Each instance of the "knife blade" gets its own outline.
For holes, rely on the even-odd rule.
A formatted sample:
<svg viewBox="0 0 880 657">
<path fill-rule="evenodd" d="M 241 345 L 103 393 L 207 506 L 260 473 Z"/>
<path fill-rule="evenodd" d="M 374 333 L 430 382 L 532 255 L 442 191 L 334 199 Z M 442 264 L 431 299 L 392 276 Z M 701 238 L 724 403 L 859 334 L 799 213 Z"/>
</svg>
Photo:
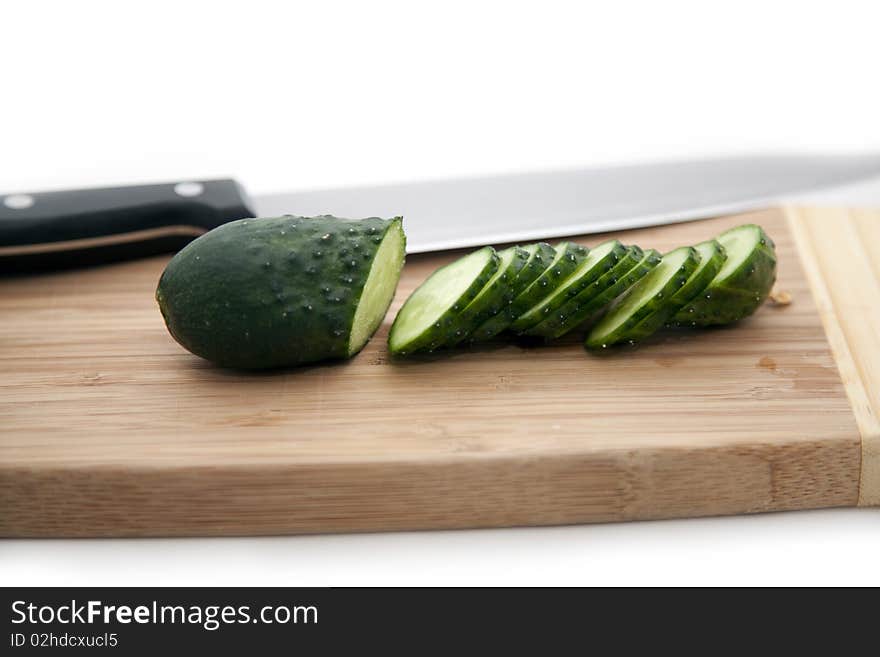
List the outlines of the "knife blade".
<svg viewBox="0 0 880 657">
<path fill-rule="evenodd" d="M 292 210 L 305 215 L 328 213 L 344 216 L 403 215 L 409 253 L 595 233 L 684 221 L 765 206 L 790 195 L 880 175 L 880 154 L 857 156 L 815 156 L 793 155 L 757 156 L 541 172 L 341 189 L 331 189 L 272 195 L 255 199 L 258 213 L 269 216 Z"/>
<path fill-rule="evenodd" d="M 234 180 L 182 181 L 153 185 L 7 195 L 0 197 L 0 271 L 13 272 L 87 265 L 175 250 L 202 233 L 228 221 L 253 216 L 333 214 L 346 217 L 403 216 L 409 253 L 594 233 L 690 220 L 769 205 L 784 197 L 880 175 L 880 153 L 855 156 L 772 155 L 576 169 L 271 194 L 251 199 Z"/>
</svg>

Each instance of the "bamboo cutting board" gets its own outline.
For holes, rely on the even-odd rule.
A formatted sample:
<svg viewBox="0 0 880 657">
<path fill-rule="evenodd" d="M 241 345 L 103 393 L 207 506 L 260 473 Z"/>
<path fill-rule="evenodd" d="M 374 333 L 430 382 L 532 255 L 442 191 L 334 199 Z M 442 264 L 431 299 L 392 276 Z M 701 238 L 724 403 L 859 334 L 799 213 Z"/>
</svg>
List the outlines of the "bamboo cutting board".
<svg viewBox="0 0 880 657">
<path fill-rule="evenodd" d="M 735 328 L 662 334 L 648 343 L 599 356 L 585 353 L 577 335 L 542 348 L 501 343 L 398 363 L 389 361 L 384 339 L 401 301 L 435 268 L 458 253 L 410 256 L 386 323 L 362 353 L 350 362 L 260 374 L 225 372 L 183 351 L 167 334 L 152 295 L 166 257 L 74 272 L 0 280 L 0 536 L 127 536 L 263 534 L 552 524 L 743 513 L 859 504 L 877 503 L 880 367 L 876 347 L 880 325 L 880 212 L 775 210 L 621 233 L 620 239 L 663 250 L 703 240 L 739 222 L 760 222 L 778 244 L 779 288 L 791 294 L 790 306 L 767 306 Z M 588 236 L 579 241 L 595 245 L 605 236 Z"/>
</svg>

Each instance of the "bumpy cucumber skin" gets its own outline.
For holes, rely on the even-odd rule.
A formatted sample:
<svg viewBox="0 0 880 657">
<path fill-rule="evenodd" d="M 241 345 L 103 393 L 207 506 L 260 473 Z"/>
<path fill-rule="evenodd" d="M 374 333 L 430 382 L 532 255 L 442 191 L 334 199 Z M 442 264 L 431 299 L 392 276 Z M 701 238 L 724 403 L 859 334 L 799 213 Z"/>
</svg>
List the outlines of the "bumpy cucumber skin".
<svg viewBox="0 0 880 657">
<path fill-rule="evenodd" d="M 679 309 L 702 293 L 715 278 L 722 268 L 727 258 L 726 250 L 716 239 L 699 244 L 694 247 L 700 255 L 699 267 L 680 289 L 670 297 L 668 307 L 677 306 Z M 701 250 L 704 245 L 709 249 L 709 257 L 705 257 Z"/>
<path fill-rule="evenodd" d="M 642 259 L 614 283 L 595 297 L 587 301 L 583 309 L 589 317 L 594 319 L 606 311 L 614 302 L 655 268 L 662 260 L 661 253 L 653 248 L 642 252 Z"/>
<path fill-rule="evenodd" d="M 718 241 L 713 239 L 699 244 L 694 247 L 700 256 L 699 266 L 677 291 L 672 294 L 660 310 L 644 319 L 641 324 L 632 330 L 632 340 L 643 340 L 667 324 L 672 316 L 704 291 L 721 270 L 727 258 L 724 248 Z"/>
<path fill-rule="evenodd" d="M 545 271 L 556 255 L 556 251 L 549 243 L 541 242 L 519 247 L 531 255 L 524 266 L 510 283 L 510 289 L 511 301 L 522 292 Z"/>
<path fill-rule="evenodd" d="M 507 305 L 491 316 L 475 329 L 468 337 L 469 341 L 487 340 L 501 332 L 516 319 L 513 307 L 513 300 L 526 289 L 539 277 L 545 272 L 556 255 L 556 250 L 549 244 L 543 242 L 523 247 L 527 250 L 535 250 L 532 255 L 511 285 L 511 296 Z"/>
<path fill-rule="evenodd" d="M 640 247 L 634 245 L 629 247 L 629 252 L 613 269 L 600 278 L 559 310 L 556 314 L 530 330 L 527 334 L 541 336 L 548 340 L 561 337 L 598 314 L 626 290 L 644 276 L 660 262 L 661 256 L 656 250 L 643 251 Z"/>
<path fill-rule="evenodd" d="M 486 264 L 453 306 L 430 327 L 403 347 L 396 347 L 392 346 L 392 340 L 403 313 L 403 306 L 398 313 L 390 330 L 388 339 L 389 349 L 392 355 L 401 357 L 410 354 L 421 352 L 431 352 L 450 341 L 455 335 L 455 318 L 479 293 L 494 274 L 499 265 L 499 257 L 492 247 L 486 247 L 477 251 L 491 252 Z M 449 264 L 435 271 L 427 280 L 441 274 Z"/>
<path fill-rule="evenodd" d="M 507 321 L 498 321 L 502 313 L 492 318 L 493 322 L 487 330 L 486 324 L 480 327 L 474 335 L 474 339 L 488 339 L 508 328 L 523 314 L 556 289 L 581 263 L 587 256 L 589 251 L 586 247 L 570 242 L 563 242 L 556 246 L 555 262 L 551 261 L 550 266 L 509 304 L 508 309 L 504 316 L 511 319 Z"/>
<path fill-rule="evenodd" d="M 498 253 L 499 261 L 503 266 L 505 251 L 513 251 L 513 256 L 503 272 L 487 285 L 461 313 L 455 317 L 452 323 L 449 341 L 440 346 L 447 347 L 454 347 L 467 339 L 475 329 L 481 325 L 484 321 L 493 316 L 508 306 L 514 295 L 515 291 L 514 281 L 530 259 L 530 253 L 519 247 L 510 247 L 510 249 Z"/>
<path fill-rule="evenodd" d="M 613 247 L 598 263 L 576 281 L 570 283 L 562 294 L 555 294 L 555 291 L 547 295 L 537 304 L 520 316 L 511 324 L 510 329 L 521 334 L 526 334 L 529 329 L 539 324 L 558 310 L 581 292 L 615 267 L 619 261 L 627 255 L 628 249 L 617 240 L 613 240 Z M 569 284 L 569 277 L 562 284 L 563 285 Z"/>
<path fill-rule="evenodd" d="M 627 319 L 610 334 L 605 332 L 605 322 L 613 318 L 614 308 L 597 324 L 592 328 L 585 341 L 585 346 L 590 349 L 604 348 L 623 342 L 636 342 L 652 334 L 663 325 L 674 310 L 668 311 L 670 298 L 685 285 L 699 265 L 700 256 L 694 247 L 680 247 L 687 250 L 685 259 L 677 271 L 656 294 L 631 313 Z M 624 304 L 629 294 L 638 294 L 640 286 L 636 285 L 629 288 L 620 301 Z M 658 324 L 643 321 L 650 317 L 660 320 Z"/>
<path fill-rule="evenodd" d="M 753 314 L 766 300 L 771 291 L 776 279 L 776 266 L 777 262 L 774 243 L 759 226 L 754 226 L 760 233 L 759 244 L 754 257 L 745 261 L 742 266 L 735 271 L 723 281 L 712 281 L 703 293 L 679 310 L 671 319 L 670 325 L 684 327 L 701 327 L 733 323 Z"/>
<path fill-rule="evenodd" d="M 312 218 L 287 215 L 273 218 L 247 219 L 227 223 L 194 240 L 171 259 L 160 279 L 155 295 L 171 336 L 190 352 L 222 366 L 239 369 L 257 369 L 286 366 L 347 357 L 353 318 L 375 255 L 388 229 L 401 230 L 401 218 L 349 220 L 326 215 Z"/>
<path fill-rule="evenodd" d="M 726 259 L 726 254 L 722 246 L 717 241 L 713 240 L 709 243 L 710 253 L 705 257 L 699 248 L 702 244 L 694 247 L 698 255 L 698 267 L 686 278 L 682 277 L 678 279 L 679 289 L 673 292 L 659 308 L 647 316 L 636 326 L 629 330 L 627 337 L 628 341 L 633 342 L 641 341 L 652 335 L 663 327 L 673 315 L 696 296 L 701 293 L 716 276 Z"/>
</svg>

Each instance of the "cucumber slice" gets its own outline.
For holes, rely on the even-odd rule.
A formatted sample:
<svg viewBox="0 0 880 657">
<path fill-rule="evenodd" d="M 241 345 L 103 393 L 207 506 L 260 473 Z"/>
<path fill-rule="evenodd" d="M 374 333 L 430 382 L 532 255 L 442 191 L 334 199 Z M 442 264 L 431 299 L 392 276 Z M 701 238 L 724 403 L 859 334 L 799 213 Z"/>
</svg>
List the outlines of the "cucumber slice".
<svg viewBox="0 0 880 657">
<path fill-rule="evenodd" d="M 642 252 L 642 259 L 614 283 L 613 278 L 611 285 L 587 301 L 581 311 L 586 313 L 587 317 L 593 319 L 602 313 L 620 297 L 626 293 L 630 288 L 647 275 L 661 262 L 662 256 L 656 249 L 651 249 Z"/>
<path fill-rule="evenodd" d="M 610 269 L 573 298 L 569 299 L 555 312 L 551 313 L 539 323 L 524 331 L 523 335 L 542 337 L 548 340 L 557 338 L 572 330 L 586 319 L 586 315 L 581 316 L 579 312 L 586 302 L 605 290 L 639 263 L 643 257 L 643 250 L 634 244 L 625 248 L 624 256 Z"/>
<path fill-rule="evenodd" d="M 672 318 L 672 323 L 681 326 L 703 326 L 732 323 L 752 314 L 763 304 L 771 290 L 776 278 L 776 257 L 773 242 L 758 225 L 747 224 L 733 228 L 718 236 L 717 240 L 727 252 L 727 259 L 719 272 L 699 297 L 691 301 Z"/>
<path fill-rule="evenodd" d="M 566 304 L 554 315 L 548 318 L 542 323 L 526 332 L 527 335 L 543 336 L 547 340 L 561 337 L 601 311 L 656 266 L 662 260 L 659 252 L 652 250 L 645 252 L 638 246 L 629 246 L 628 254 L 611 270 Z"/>
<path fill-rule="evenodd" d="M 529 254 L 529 258 L 516 277 L 509 284 L 511 292 L 511 301 L 523 291 L 545 271 L 556 255 L 556 250 L 550 245 L 544 242 L 540 242 L 520 247 Z"/>
<path fill-rule="evenodd" d="M 511 296 L 506 307 L 493 314 L 473 331 L 467 338 L 471 341 L 486 339 L 484 336 L 493 336 L 513 321 L 516 317 L 512 311 L 512 301 L 544 272 L 556 256 L 556 250 L 547 243 L 542 242 L 528 245 L 523 247 L 531 256 L 516 278 L 511 284 Z M 497 325 L 503 328 L 496 329 Z"/>
<path fill-rule="evenodd" d="M 437 270 L 411 294 L 397 315 L 389 333 L 389 348 L 393 355 L 404 355 L 418 351 L 432 350 L 444 342 L 455 317 L 477 296 L 498 268 L 500 259 L 492 247 L 484 247 Z"/>
<path fill-rule="evenodd" d="M 527 250 L 517 247 L 512 247 L 498 253 L 499 259 L 498 269 L 475 298 L 453 320 L 448 338 L 442 346 L 452 347 L 465 340 L 475 328 L 507 306 L 513 297 L 513 284 L 520 272 L 532 256 Z"/>
<path fill-rule="evenodd" d="M 620 342 L 639 339 L 644 336 L 636 328 L 649 316 L 655 314 L 668 304 L 670 298 L 683 286 L 698 267 L 700 255 L 692 246 L 678 248 L 663 256 L 659 264 L 650 272 L 629 289 L 619 302 L 595 325 L 588 335 L 585 343 L 588 348 L 603 348 Z"/>
<path fill-rule="evenodd" d="M 565 242 L 558 245 L 553 259 L 542 273 L 527 287 L 515 297 L 508 307 L 507 311 L 491 318 L 477 329 L 472 336 L 475 340 L 482 340 L 489 339 L 506 329 L 522 314 L 534 306 L 537 302 L 557 288 L 560 283 L 577 268 L 580 263 L 587 257 L 589 251 L 586 247 L 570 242 Z"/>
<path fill-rule="evenodd" d="M 543 298 L 540 302 L 518 317 L 510 326 L 511 330 L 521 333 L 541 322 L 575 296 L 613 268 L 627 253 L 627 248 L 617 240 L 609 240 L 592 249 L 578 267 L 551 293 Z"/>
<path fill-rule="evenodd" d="M 683 286 L 671 296 L 669 306 L 679 305 L 679 308 L 692 300 L 704 291 L 715 278 L 722 268 L 727 259 L 727 254 L 721 243 L 713 239 L 698 244 L 694 246 L 700 257 L 700 261 L 697 268 Z"/>
<path fill-rule="evenodd" d="M 701 259 L 696 269 L 668 299 L 659 309 L 647 317 L 630 332 L 629 339 L 635 341 L 646 338 L 661 328 L 677 312 L 685 305 L 703 292 L 722 268 L 727 257 L 724 248 L 715 239 L 694 246 Z"/>
</svg>

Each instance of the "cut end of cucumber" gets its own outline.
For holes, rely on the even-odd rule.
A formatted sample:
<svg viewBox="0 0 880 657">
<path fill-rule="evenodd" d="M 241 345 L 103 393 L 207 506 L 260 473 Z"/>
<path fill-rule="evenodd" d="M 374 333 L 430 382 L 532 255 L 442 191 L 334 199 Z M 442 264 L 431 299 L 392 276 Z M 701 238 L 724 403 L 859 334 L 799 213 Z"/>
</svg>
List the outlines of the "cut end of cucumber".
<svg viewBox="0 0 880 657">
<path fill-rule="evenodd" d="M 723 258 L 726 263 L 726 252 L 717 240 L 712 239 L 695 245 L 694 247 L 700 255 L 700 264 L 694 274 L 698 274 L 712 263 L 713 259 L 716 257 L 719 250 L 724 254 Z"/>
<path fill-rule="evenodd" d="M 353 355 L 360 351 L 382 323 L 393 298 L 405 258 L 405 237 L 401 222 L 398 218 L 390 225 L 376 253 L 355 312 L 349 338 L 348 355 Z"/>
<path fill-rule="evenodd" d="M 719 274 L 727 260 L 726 250 L 717 240 L 712 239 L 693 246 L 699 257 L 699 264 L 686 282 L 678 292 L 673 295 L 671 305 L 676 311 L 703 292 Z"/>
<path fill-rule="evenodd" d="M 469 302 L 483 287 L 488 275 L 494 274 L 499 259 L 491 247 L 484 247 L 434 272 L 409 298 L 399 312 L 389 335 L 389 346 L 392 353 L 402 355 L 427 346 L 422 344 L 431 335 L 441 328 L 437 325 L 462 309 L 457 307 L 464 301 Z"/>
<path fill-rule="evenodd" d="M 745 224 L 729 230 L 718 236 L 717 240 L 725 248 L 727 259 L 716 277 L 715 281 L 724 281 L 736 272 L 739 268 L 751 255 L 756 248 L 766 245 L 767 239 L 765 233 L 759 226 L 752 224 Z"/>
</svg>

